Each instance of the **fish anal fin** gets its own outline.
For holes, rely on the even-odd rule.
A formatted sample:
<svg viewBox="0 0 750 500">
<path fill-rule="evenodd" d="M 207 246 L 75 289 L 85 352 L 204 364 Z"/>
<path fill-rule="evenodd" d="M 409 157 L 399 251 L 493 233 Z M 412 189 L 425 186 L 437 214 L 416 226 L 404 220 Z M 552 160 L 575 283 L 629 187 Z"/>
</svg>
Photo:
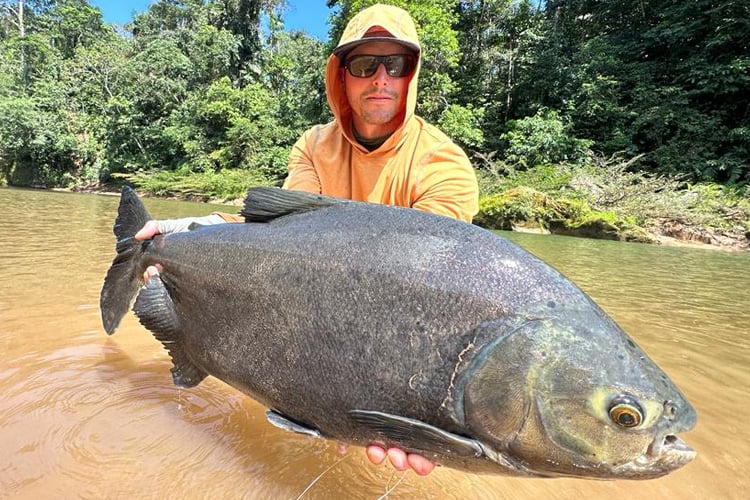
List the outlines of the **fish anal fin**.
<svg viewBox="0 0 750 500">
<path fill-rule="evenodd" d="M 376 433 L 382 441 L 388 445 L 396 445 L 406 450 L 424 453 L 432 453 L 443 456 L 448 455 L 463 457 L 480 457 L 484 455 L 483 447 L 475 440 L 452 433 L 418 420 L 376 411 L 360 410 L 352 410 L 348 413 L 354 421 Z"/>
<path fill-rule="evenodd" d="M 164 345 L 173 361 L 172 375 L 174 384 L 181 387 L 192 387 L 197 385 L 208 375 L 191 361 L 184 348 L 181 337 L 179 322 L 172 299 L 164 283 L 159 275 L 154 275 L 144 285 L 136 299 L 133 309 L 141 324 L 151 332 Z"/>
<path fill-rule="evenodd" d="M 310 436 L 319 438 L 322 437 L 321 433 L 316 429 L 309 427 L 286 416 L 274 410 L 266 410 L 266 417 L 271 424 L 277 427 L 285 430 Z"/>
</svg>

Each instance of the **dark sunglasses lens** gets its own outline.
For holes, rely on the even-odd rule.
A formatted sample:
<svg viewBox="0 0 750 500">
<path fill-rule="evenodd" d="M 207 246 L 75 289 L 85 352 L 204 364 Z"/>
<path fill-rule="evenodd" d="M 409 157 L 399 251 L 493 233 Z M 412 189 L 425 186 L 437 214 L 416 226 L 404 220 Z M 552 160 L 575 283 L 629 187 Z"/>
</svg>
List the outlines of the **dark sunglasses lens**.
<svg viewBox="0 0 750 500">
<path fill-rule="evenodd" d="M 361 55 L 363 56 L 355 56 L 350 59 L 347 64 L 347 68 L 352 76 L 364 78 L 365 77 L 369 77 L 376 72 L 379 62 L 375 56 Z"/>
<path fill-rule="evenodd" d="M 394 55 L 382 56 L 363 55 L 355 56 L 348 60 L 346 66 L 349 72 L 353 76 L 363 78 L 372 76 L 377 70 L 378 66 L 382 63 L 385 67 L 388 74 L 392 77 L 403 77 L 408 75 L 414 70 L 416 59 L 414 56 L 406 54 L 398 54 Z"/>
<path fill-rule="evenodd" d="M 389 75 L 393 77 L 401 77 L 409 75 L 413 69 L 413 57 L 406 55 L 385 56 L 384 64 Z"/>
</svg>

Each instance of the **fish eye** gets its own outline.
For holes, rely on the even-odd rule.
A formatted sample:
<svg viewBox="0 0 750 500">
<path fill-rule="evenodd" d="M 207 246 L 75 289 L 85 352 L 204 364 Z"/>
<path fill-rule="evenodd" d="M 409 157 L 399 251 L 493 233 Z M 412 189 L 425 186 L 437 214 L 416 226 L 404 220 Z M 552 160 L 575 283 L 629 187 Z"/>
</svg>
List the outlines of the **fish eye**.
<svg viewBox="0 0 750 500">
<path fill-rule="evenodd" d="M 621 395 L 613 399 L 609 408 L 609 415 L 613 422 L 620 427 L 629 428 L 637 427 L 643 420 L 643 411 L 633 396 Z"/>
</svg>

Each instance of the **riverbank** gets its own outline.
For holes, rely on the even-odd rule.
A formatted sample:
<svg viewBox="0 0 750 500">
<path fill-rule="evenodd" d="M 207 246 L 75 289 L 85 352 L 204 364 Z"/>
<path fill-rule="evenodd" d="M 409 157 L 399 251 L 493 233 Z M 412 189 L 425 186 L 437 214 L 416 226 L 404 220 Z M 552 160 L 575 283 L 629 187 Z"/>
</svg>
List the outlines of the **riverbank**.
<svg viewBox="0 0 750 500">
<path fill-rule="evenodd" d="M 658 217 L 646 217 L 612 211 L 596 209 L 584 200 L 545 193 L 526 186 L 516 186 L 503 192 L 482 196 L 480 200 L 480 210 L 473 222 L 487 229 L 507 230 L 642 243 L 670 246 L 688 246 L 731 251 L 750 251 L 750 210 L 734 201 L 723 206 L 715 203 L 706 203 L 706 197 L 702 196 L 704 205 L 709 205 L 713 209 L 703 211 L 703 216 L 697 217 L 695 208 L 686 208 L 682 213 L 671 210 L 672 216 L 665 216 L 663 211 Z M 238 206 L 242 205 L 243 198 L 226 199 L 202 193 L 171 191 L 167 194 L 157 194 L 146 190 L 138 189 L 139 195 L 179 200 Z M 117 183 L 79 186 L 61 190 L 79 192 L 118 195 L 122 186 Z"/>
<path fill-rule="evenodd" d="M 750 239 L 740 234 L 727 235 L 698 227 L 687 227 L 674 221 L 665 221 L 663 227 L 654 230 L 649 239 L 638 241 L 640 243 L 652 244 L 664 246 L 677 246 L 698 248 L 723 251 L 736 251 L 740 252 L 750 250 Z M 516 232 L 538 234 L 556 234 L 577 237 L 584 237 L 596 239 L 616 239 L 608 237 L 598 237 L 594 235 L 579 235 L 572 232 L 555 232 L 535 227 L 528 227 L 517 225 L 509 229 Z"/>
<path fill-rule="evenodd" d="M 515 230 L 530 228 L 554 234 L 665 245 L 682 244 L 737 251 L 750 250 L 750 186 L 709 183 L 689 183 L 682 179 L 630 170 L 628 162 L 614 160 L 593 165 L 543 165 L 523 170 L 515 170 L 507 166 L 478 172 L 481 192 L 479 212 L 473 222 L 484 227 Z"/>
</svg>

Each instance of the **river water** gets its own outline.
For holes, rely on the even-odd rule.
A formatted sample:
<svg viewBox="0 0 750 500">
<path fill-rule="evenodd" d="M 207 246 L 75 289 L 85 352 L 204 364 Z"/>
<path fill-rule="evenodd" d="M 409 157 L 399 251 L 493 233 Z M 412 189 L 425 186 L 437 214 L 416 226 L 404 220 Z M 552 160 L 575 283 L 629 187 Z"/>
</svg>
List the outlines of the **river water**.
<svg viewBox="0 0 750 500">
<path fill-rule="evenodd" d="M 593 481 L 574 479 L 526 479 L 475 475 L 439 468 L 426 478 L 369 465 L 361 448 L 351 448 L 346 455 L 338 455 L 335 444 L 282 431 L 265 422 L 264 408 L 211 376 L 194 389 L 178 389 L 171 384 L 171 362 L 161 346 L 130 313 L 112 338 L 101 329 L 98 300 L 103 277 L 115 252 L 111 229 L 119 200 L 112 196 L 0 188 L 0 498 L 299 498 L 377 498 L 387 493 L 389 498 L 523 499 L 550 498 L 746 498 L 750 489 L 750 336 L 750 254 L 691 248 L 662 247 L 551 236 L 505 234 L 559 269 L 595 299 L 671 377 L 697 409 L 698 427 L 681 437 L 699 451 L 696 460 L 667 477 L 648 481 Z M 145 202 L 155 218 L 208 214 L 214 208 L 203 204 L 150 199 Z"/>
</svg>

